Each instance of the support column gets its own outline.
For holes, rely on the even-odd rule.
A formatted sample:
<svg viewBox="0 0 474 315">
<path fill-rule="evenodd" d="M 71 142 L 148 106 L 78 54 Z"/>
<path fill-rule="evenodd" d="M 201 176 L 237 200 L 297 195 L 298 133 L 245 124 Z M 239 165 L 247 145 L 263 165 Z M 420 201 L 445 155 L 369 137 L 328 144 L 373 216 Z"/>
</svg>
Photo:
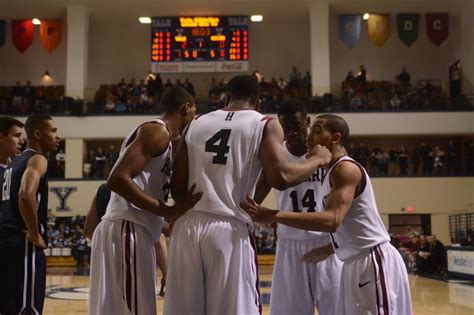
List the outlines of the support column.
<svg viewBox="0 0 474 315">
<path fill-rule="evenodd" d="M 67 7 L 67 57 L 66 80 L 66 88 L 65 95 L 74 98 L 78 97 L 83 99 L 87 80 L 88 48 L 89 15 L 84 7 L 76 6 Z"/>
<path fill-rule="evenodd" d="M 72 178 L 83 178 L 83 167 L 84 147 L 84 143 L 83 139 L 65 139 L 65 151 L 66 155 L 65 168 L 65 179 Z"/>
<path fill-rule="evenodd" d="M 329 39 L 329 4 L 328 0 L 320 0 L 316 1 L 312 1 L 309 12 L 310 36 L 310 48 L 312 87 L 313 95 L 321 96 L 326 93 L 330 93 L 330 62 Z"/>
</svg>

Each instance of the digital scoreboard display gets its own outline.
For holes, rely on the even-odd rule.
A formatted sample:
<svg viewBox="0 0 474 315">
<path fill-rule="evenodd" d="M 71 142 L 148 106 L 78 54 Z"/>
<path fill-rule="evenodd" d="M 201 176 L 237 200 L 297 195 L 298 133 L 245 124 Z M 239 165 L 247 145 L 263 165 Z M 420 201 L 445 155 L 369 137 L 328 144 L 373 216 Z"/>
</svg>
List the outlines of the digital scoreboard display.
<svg viewBox="0 0 474 315">
<path fill-rule="evenodd" d="M 249 47 L 248 16 L 202 16 L 188 17 L 152 17 L 151 32 L 151 67 L 153 72 L 231 72 L 248 71 Z"/>
</svg>

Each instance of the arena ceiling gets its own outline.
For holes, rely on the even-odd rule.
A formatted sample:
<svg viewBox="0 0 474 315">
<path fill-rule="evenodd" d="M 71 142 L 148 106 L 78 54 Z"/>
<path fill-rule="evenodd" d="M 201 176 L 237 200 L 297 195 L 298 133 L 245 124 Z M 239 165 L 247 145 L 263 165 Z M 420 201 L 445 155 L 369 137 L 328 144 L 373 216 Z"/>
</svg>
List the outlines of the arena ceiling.
<svg viewBox="0 0 474 315">
<path fill-rule="evenodd" d="M 192 15 L 205 15 L 258 14 L 282 17 L 286 15 L 299 15 L 306 14 L 312 2 L 317 1 L 329 1 L 331 8 L 341 12 L 360 12 L 362 7 L 371 12 L 384 12 L 388 7 L 405 12 L 420 12 L 420 8 L 426 7 L 428 11 L 461 12 L 465 2 L 474 0 L 0 0 L 0 18 L 17 19 L 29 18 L 33 16 L 48 18 L 60 17 L 65 15 L 65 9 L 69 6 L 85 6 L 89 11 L 92 18 L 108 18 L 112 19 L 135 18 L 139 16 Z"/>
</svg>

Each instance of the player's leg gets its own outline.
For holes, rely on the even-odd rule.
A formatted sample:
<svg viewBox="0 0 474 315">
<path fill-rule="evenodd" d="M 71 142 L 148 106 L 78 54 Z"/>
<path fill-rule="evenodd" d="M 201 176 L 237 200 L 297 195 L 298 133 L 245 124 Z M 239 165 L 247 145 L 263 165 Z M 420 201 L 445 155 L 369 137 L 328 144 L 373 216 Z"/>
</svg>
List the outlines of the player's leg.
<svg viewBox="0 0 474 315">
<path fill-rule="evenodd" d="M 246 224 L 231 218 L 208 216 L 203 231 L 203 238 L 201 242 L 204 276 L 206 286 L 205 290 L 206 302 L 206 314 L 212 315 L 225 314 L 260 314 L 261 308 L 258 279 L 257 258 L 255 242 Z"/>
<path fill-rule="evenodd" d="M 299 314 L 314 314 L 314 299 L 309 276 L 311 269 L 315 269 L 316 267 L 301 261 L 301 258 L 304 253 L 307 246 L 303 245 L 308 241 L 302 240 L 292 240 L 283 238 L 279 238 L 277 244 L 275 263 L 272 278 L 272 289 L 270 301 L 270 314 L 274 315 Z"/>
<path fill-rule="evenodd" d="M 204 292 L 204 280 L 202 270 L 201 255 L 199 245 L 202 224 L 200 216 L 193 212 L 189 212 L 175 222 L 170 238 L 170 244 L 168 252 L 168 270 L 166 282 L 166 290 L 164 308 L 164 314 L 171 315 L 179 315 L 183 314 L 198 315 L 206 313 Z"/>
</svg>

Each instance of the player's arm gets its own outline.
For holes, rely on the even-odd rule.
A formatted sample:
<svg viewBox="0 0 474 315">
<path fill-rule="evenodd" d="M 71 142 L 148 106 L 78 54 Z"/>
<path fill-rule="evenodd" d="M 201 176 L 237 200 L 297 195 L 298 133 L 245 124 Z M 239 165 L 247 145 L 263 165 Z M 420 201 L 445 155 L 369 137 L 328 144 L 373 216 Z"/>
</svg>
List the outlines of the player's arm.
<svg viewBox="0 0 474 315">
<path fill-rule="evenodd" d="M 99 223 L 100 221 L 98 214 L 97 207 L 97 191 L 94 195 L 89 211 L 86 216 L 84 227 L 84 235 L 90 239 L 92 239 L 93 234 L 95 229 Z"/>
<path fill-rule="evenodd" d="M 188 185 L 189 172 L 188 155 L 187 145 L 185 140 L 185 136 L 182 136 L 173 162 L 173 170 L 171 180 L 171 187 L 170 185 L 171 194 L 174 200 L 181 200 L 186 193 Z"/>
<path fill-rule="evenodd" d="M 46 248 L 46 245 L 38 229 L 37 204 L 37 198 L 36 194 L 38 189 L 41 178 L 46 174 L 47 168 L 47 160 L 43 155 L 37 154 L 29 159 L 26 169 L 22 176 L 18 198 L 19 198 L 19 210 L 27 229 L 25 232 L 30 242 L 35 246 L 41 248 Z M 47 196 L 43 196 L 43 198 L 47 198 Z"/>
<path fill-rule="evenodd" d="M 289 162 L 287 157 L 284 152 L 282 145 L 284 136 L 282 127 L 277 120 L 271 120 L 266 127 L 263 134 L 259 155 L 265 177 L 270 185 L 276 189 L 283 190 L 287 188 L 298 184 L 306 179 L 319 167 L 325 165 L 331 161 L 331 153 L 325 148 L 318 145 L 312 150 L 312 154 L 304 161 L 299 163 L 295 163 Z"/>
<path fill-rule="evenodd" d="M 145 167 L 153 157 L 161 155 L 166 149 L 169 143 L 169 135 L 165 127 L 161 124 L 147 123 L 138 128 L 135 139 L 128 145 L 116 163 L 111 172 L 107 181 L 108 188 L 127 200 L 139 208 L 152 213 L 162 216 L 169 216 L 168 209 L 169 208 L 139 188 L 133 180 Z"/>
<path fill-rule="evenodd" d="M 258 205 L 254 200 L 248 197 L 248 203 L 241 204 L 242 208 L 256 221 L 262 223 L 278 223 L 290 226 L 298 229 L 329 232 L 335 232 L 348 212 L 362 177 L 362 173 L 356 164 L 349 162 L 342 162 L 333 169 L 331 180 L 332 182 L 332 189 L 329 195 L 325 210 L 321 212 L 305 212 L 280 211 L 268 209 Z"/>
<path fill-rule="evenodd" d="M 255 194 L 253 199 L 259 204 L 261 204 L 265 199 L 269 193 L 271 189 L 271 187 L 266 178 L 263 172 L 261 172 L 257 182 Z"/>
<path fill-rule="evenodd" d="M 301 258 L 301 260 L 307 263 L 316 264 L 330 257 L 334 252 L 333 245 L 330 243 L 323 246 L 317 247 L 305 253 Z"/>
</svg>

